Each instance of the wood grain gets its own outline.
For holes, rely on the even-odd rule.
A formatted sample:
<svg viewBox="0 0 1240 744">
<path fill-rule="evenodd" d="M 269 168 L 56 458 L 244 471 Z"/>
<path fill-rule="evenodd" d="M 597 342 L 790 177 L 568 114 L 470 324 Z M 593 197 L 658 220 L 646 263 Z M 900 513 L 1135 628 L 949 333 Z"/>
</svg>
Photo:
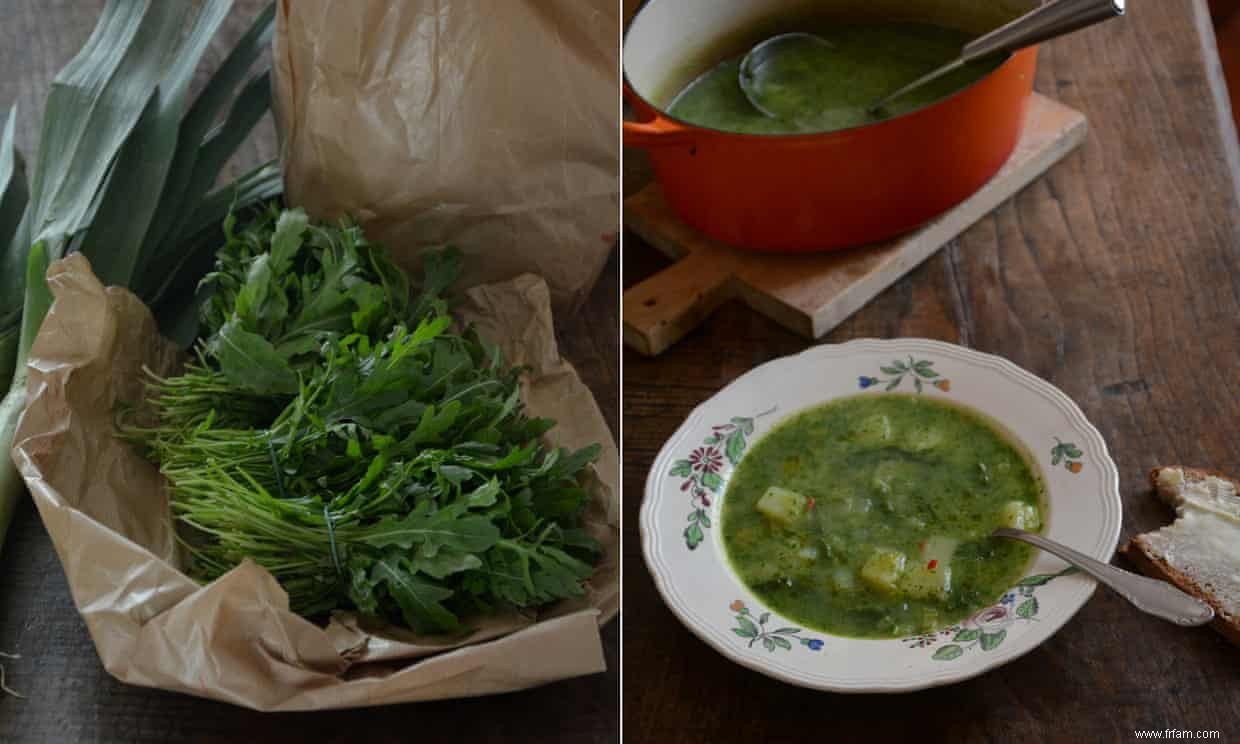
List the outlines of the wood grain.
<svg viewBox="0 0 1240 744">
<path fill-rule="evenodd" d="M 916 230 L 888 242 L 859 249 L 812 255 L 785 255 L 745 252 L 708 238 L 680 219 L 667 203 L 659 186 L 653 183 L 625 201 L 625 227 L 678 263 L 626 290 L 623 299 L 624 343 L 646 355 L 659 355 L 708 317 L 720 304 L 734 297 L 798 334 L 811 339 L 820 337 L 1058 162 L 1084 140 L 1088 126 L 1082 113 L 1035 93 L 1030 103 L 1023 134 L 1009 160 L 989 182 L 960 204 Z"/>
<path fill-rule="evenodd" d="M 619 622 L 612 622 L 602 633 L 609 672 L 511 695 L 374 709 L 300 714 L 259 714 L 220 703 L 120 684 L 105 673 L 71 599 L 58 559 L 33 507 L 27 499 L 19 508 L 0 557 L 0 651 L 21 653 L 20 660 L 4 660 L 9 684 L 26 695 L 24 701 L 0 695 L 0 742 L 357 742 L 487 742 L 521 740 L 560 742 L 613 742 L 619 739 Z M 38 139 L 39 117 L 50 80 L 88 36 L 102 5 L 102 0 L 0 0 L 0 109 L 19 103 L 18 144 L 32 160 Z M 558 335 L 564 355 L 573 362 L 597 398 L 613 432 L 619 432 L 618 259 L 614 256 L 582 312 L 562 320 Z M 260 0 L 241 0 L 206 54 L 206 66 L 217 65 L 264 3 Z M 268 118 L 232 162 L 231 175 L 276 155 L 274 130 Z"/>
<path fill-rule="evenodd" d="M 1057 385 L 1076 400 L 1103 434 L 1120 469 L 1125 537 L 1168 523 L 1172 516 L 1148 491 L 1144 474 L 1156 464 L 1182 463 L 1240 473 L 1240 395 L 1233 381 L 1240 361 L 1240 206 L 1237 202 L 1237 143 L 1204 0 L 1130 3 L 1128 17 L 1049 44 L 1042 53 L 1037 89 L 1088 115 L 1091 131 L 1083 147 L 826 336 L 826 343 L 861 337 L 923 336 L 958 343 L 1006 357 Z M 641 559 L 636 520 L 647 469 L 658 449 L 693 407 L 754 365 L 806 348 L 805 340 L 734 301 L 660 358 L 625 351 L 625 734 L 634 742 L 866 741 L 1073 742 L 1133 741 L 1135 729 L 1219 730 L 1224 741 L 1240 737 L 1240 652 L 1208 629 L 1183 630 L 1139 613 L 1101 588 L 1075 618 L 1044 645 L 1009 665 L 957 686 L 891 697 L 836 696 L 793 688 L 732 664 L 692 636 L 661 603 Z M 625 244 L 625 286 L 636 284 L 668 262 L 630 233 Z M 641 189 L 649 172 L 638 153 L 626 151 L 626 194 Z"/>
</svg>

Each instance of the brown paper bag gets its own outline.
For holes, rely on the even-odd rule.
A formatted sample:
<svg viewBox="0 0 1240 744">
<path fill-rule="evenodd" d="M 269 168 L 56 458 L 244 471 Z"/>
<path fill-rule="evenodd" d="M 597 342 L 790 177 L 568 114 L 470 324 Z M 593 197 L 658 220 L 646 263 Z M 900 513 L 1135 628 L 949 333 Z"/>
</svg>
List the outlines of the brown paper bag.
<svg viewBox="0 0 1240 744">
<path fill-rule="evenodd" d="M 573 310 L 597 278 L 617 237 L 619 218 L 619 63 L 620 5 L 614 0 L 363 0 L 285 0 L 279 3 L 273 61 L 274 99 L 288 201 L 322 220 L 348 213 L 360 220 L 371 239 L 391 247 L 411 271 L 420 265 L 412 248 L 451 243 L 466 253 L 468 272 L 461 286 L 507 279 L 528 271 L 546 278 L 558 313 Z"/>
<path fill-rule="evenodd" d="M 618 458 L 616 446 L 593 398 L 555 346 L 547 285 L 530 275 L 468 291 L 461 314 L 502 347 L 509 360 L 532 367 L 524 393 L 532 413 L 563 422 L 551 435 L 568 448 L 601 442 L 604 450 L 589 484 L 593 497 L 586 526 L 604 543 L 607 553 L 584 598 L 557 603 L 536 616 L 517 613 L 483 620 L 468 638 L 419 638 L 407 631 L 366 627 L 349 613 L 339 613 L 325 630 L 289 611 L 287 596 L 267 571 L 249 561 L 208 585 L 200 585 L 181 572 L 168 502 L 158 469 L 113 435 L 117 401 L 142 401 L 142 366 L 163 374 L 176 369 L 177 348 L 159 336 L 151 312 L 127 290 L 103 287 L 80 254 L 52 265 L 47 279 L 56 299 L 35 342 L 30 359 L 29 402 L 16 433 L 13 454 L 61 560 L 74 599 L 107 671 L 122 681 L 217 699 L 260 710 L 301 710 L 385 704 L 512 691 L 605 669 L 598 627 L 617 614 L 619 603 Z"/>
</svg>

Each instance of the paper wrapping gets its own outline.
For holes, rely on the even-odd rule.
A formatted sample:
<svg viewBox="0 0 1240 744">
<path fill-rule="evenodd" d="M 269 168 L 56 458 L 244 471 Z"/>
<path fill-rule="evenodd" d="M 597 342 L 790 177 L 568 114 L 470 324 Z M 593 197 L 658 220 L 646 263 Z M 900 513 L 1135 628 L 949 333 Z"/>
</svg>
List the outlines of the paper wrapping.
<svg viewBox="0 0 1240 744">
<path fill-rule="evenodd" d="M 420 267 L 415 248 L 452 243 L 468 256 L 462 286 L 509 279 L 526 271 L 546 278 L 558 313 L 573 310 L 595 282 L 617 240 L 619 217 L 620 110 L 619 73 L 620 5 L 614 0 L 348 0 L 282 0 L 278 5 L 273 55 L 273 87 L 287 200 L 320 220 L 349 214 L 362 222 L 370 239 L 401 250 L 399 257 L 410 272 Z"/>
<path fill-rule="evenodd" d="M 124 682 L 178 691 L 261 710 L 296 710 L 350 707 L 480 695 L 517 690 L 605 669 L 598 626 L 614 617 L 619 607 L 618 453 L 598 406 L 570 364 L 561 359 L 554 339 L 548 289 L 540 279 L 528 276 L 468 290 L 459 313 L 502 348 L 511 362 L 531 366 L 524 390 L 530 412 L 562 422 L 549 436 L 567 448 L 602 442 L 604 452 L 587 478 L 592 497 L 586 525 L 605 545 L 606 555 L 583 598 L 561 602 L 534 616 L 516 613 L 480 620 L 467 638 L 420 638 L 405 630 L 367 627 L 350 613 L 338 613 L 325 629 L 289 611 L 286 594 L 266 570 L 248 561 L 209 584 L 199 585 L 181 570 L 168 500 L 159 470 L 114 435 L 117 403 L 143 400 L 143 366 L 164 374 L 174 371 L 181 357 L 174 345 L 160 337 L 150 311 L 126 289 L 103 287 L 80 254 L 53 264 L 47 278 L 56 299 L 35 341 L 29 363 L 29 403 L 16 432 L 13 454 L 62 563 L 74 599 L 107 671 Z"/>
</svg>

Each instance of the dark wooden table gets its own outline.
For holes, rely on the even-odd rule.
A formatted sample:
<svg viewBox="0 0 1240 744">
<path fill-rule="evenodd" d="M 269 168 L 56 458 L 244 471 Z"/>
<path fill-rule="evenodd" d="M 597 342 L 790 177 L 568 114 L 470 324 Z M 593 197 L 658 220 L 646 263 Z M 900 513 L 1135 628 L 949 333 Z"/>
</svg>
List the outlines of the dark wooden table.
<svg viewBox="0 0 1240 744">
<path fill-rule="evenodd" d="M 21 660 L 5 661 L 9 684 L 27 696 L 22 700 L 0 696 L 0 741 L 5 742 L 331 742 L 496 742 L 507 741 L 610 742 L 619 740 L 619 622 L 612 622 L 603 631 L 608 673 L 556 683 L 531 691 L 485 698 L 346 711 L 296 714 L 261 714 L 223 704 L 176 694 L 124 685 L 108 676 L 74 607 L 59 562 L 36 512 L 27 500 L 19 509 L 0 557 L 0 651 L 21 653 Z M 33 160 L 41 113 L 50 80 L 90 34 L 103 0 L 0 0 L 0 109 L 19 103 L 19 147 Z M 583 311 L 562 320 L 559 335 L 563 351 L 593 390 L 614 433 L 619 431 L 618 260 L 614 257 Z M 206 64 L 217 64 L 266 0 L 241 0 L 208 53 Z M 240 152 L 232 173 L 275 155 L 274 130 L 268 121 Z"/>
<path fill-rule="evenodd" d="M 823 340 L 829 343 L 857 337 L 928 336 L 999 354 L 1049 380 L 1076 400 L 1102 432 L 1119 467 L 1125 511 L 1124 537 L 1163 525 L 1172 517 L 1147 491 L 1144 474 L 1157 464 L 1185 463 L 1240 473 L 1240 399 L 1235 386 L 1240 365 L 1240 218 L 1237 200 L 1237 145 L 1204 0 L 1139 0 L 1130 4 L 1130 17 L 1050 44 L 1041 58 L 1037 88 L 1089 114 L 1091 132 L 1086 146 L 886 292 Z M 950 687 L 890 697 L 830 695 L 786 685 L 733 664 L 691 635 L 662 604 L 641 558 L 637 517 L 648 468 L 657 451 L 694 407 L 753 366 L 806 348 L 807 342 L 738 304 L 732 304 L 660 358 L 624 353 L 625 549 L 625 735 L 632 742 L 981 741 L 1133 741 L 1135 729 L 1219 730 L 1223 741 L 1240 740 L 1240 652 L 1207 629 L 1182 630 L 1139 613 L 1103 589 L 1053 638 L 1025 657 L 979 678 Z M 667 263 L 630 233 L 626 238 L 624 282 L 629 287 Z M 626 151 L 625 190 L 631 194 L 649 178 L 639 156 Z"/>
</svg>

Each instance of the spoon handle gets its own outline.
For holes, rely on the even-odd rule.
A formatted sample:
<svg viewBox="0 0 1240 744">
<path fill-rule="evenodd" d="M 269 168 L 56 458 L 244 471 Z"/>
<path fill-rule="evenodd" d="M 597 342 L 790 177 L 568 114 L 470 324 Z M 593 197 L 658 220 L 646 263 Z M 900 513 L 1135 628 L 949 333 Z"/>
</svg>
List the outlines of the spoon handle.
<svg viewBox="0 0 1240 744">
<path fill-rule="evenodd" d="M 892 101 L 969 63 L 999 52 L 1015 52 L 1046 40 L 1052 39 L 1109 19 L 1124 15 L 1126 0 L 1050 0 L 1052 1 L 967 44 L 958 58 L 890 94 L 868 107 L 869 113 L 876 113 Z"/>
<path fill-rule="evenodd" d="M 1182 626 L 1195 626 L 1207 624 L 1214 618 L 1214 610 L 1210 605 L 1197 599 L 1168 583 L 1131 573 L 1094 559 L 1066 546 L 1038 535 L 1011 528 L 997 528 L 992 535 L 1023 541 L 1057 556 L 1087 573 L 1125 598 L 1140 610 Z"/>
<path fill-rule="evenodd" d="M 1124 14 L 1125 10 L 1125 0 L 1053 0 L 1039 8 L 975 40 L 963 48 L 962 56 L 965 61 L 977 60 L 996 52 L 1013 52 Z"/>
</svg>

